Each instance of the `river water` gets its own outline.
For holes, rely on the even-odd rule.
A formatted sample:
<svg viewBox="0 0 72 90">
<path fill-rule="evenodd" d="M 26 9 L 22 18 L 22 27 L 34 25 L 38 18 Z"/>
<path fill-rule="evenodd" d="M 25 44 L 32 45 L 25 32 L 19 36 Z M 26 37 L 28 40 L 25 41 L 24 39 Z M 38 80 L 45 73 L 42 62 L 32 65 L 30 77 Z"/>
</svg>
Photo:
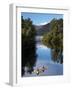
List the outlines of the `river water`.
<svg viewBox="0 0 72 90">
<path fill-rule="evenodd" d="M 63 64 L 53 62 L 51 58 L 51 49 L 47 47 L 41 43 L 37 43 L 36 45 L 36 49 L 37 59 L 36 64 L 34 68 L 34 70 L 41 69 L 39 68 L 46 67 L 46 70 L 45 71 L 38 74 L 38 75 L 35 73 L 34 72 L 31 74 L 26 73 L 25 75 L 26 77 L 31 76 L 52 76 L 59 75 L 63 75 Z"/>
</svg>

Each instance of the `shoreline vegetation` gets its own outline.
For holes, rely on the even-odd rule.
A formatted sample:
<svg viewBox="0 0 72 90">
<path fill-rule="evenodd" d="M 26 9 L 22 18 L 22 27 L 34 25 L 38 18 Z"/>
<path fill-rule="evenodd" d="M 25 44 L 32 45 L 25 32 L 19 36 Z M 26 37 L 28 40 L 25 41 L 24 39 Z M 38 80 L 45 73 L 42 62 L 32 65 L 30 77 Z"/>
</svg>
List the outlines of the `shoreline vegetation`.
<svg viewBox="0 0 72 90">
<path fill-rule="evenodd" d="M 24 21 L 23 17 L 21 17 L 22 21 L 22 26 L 21 24 L 22 28 L 22 33 L 21 37 L 22 35 L 21 41 L 22 39 L 21 43 L 22 47 L 21 51 L 22 49 L 22 65 L 21 63 L 22 67 L 21 65 L 22 70 L 21 68 L 22 72 L 21 70 L 22 74 L 21 73 L 22 77 L 25 73 L 25 67 L 28 67 L 28 72 L 31 74 L 33 70 L 34 65 L 35 67 L 36 61 L 36 56 L 37 58 L 36 51 L 36 43 L 35 39 L 36 33 L 35 27 L 33 25 L 31 20 L 29 19 L 25 19 Z"/>
<path fill-rule="evenodd" d="M 37 43 L 40 43 L 51 49 L 51 54 L 52 58 L 51 56 L 53 62 L 57 62 L 58 63 L 63 64 L 63 21 L 62 17 L 61 19 L 56 19 L 54 18 L 51 22 L 44 26 L 40 26 L 39 29 L 37 26 L 37 29 L 35 25 L 33 25 L 33 23 L 30 18 L 26 19 L 23 18 L 23 15 L 21 18 L 21 30 L 22 28 L 21 35 L 21 48 L 22 54 L 21 58 L 22 56 L 21 67 L 21 74 L 22 78 L 24 76 L 26 72 L 30 74 L 34 73 L 33 72 L 37 73 L 38 76 L 40 72 L 45 71 L 46 70 L 43 70 L 46 66 L 42 66 L 42 71 L 40 71 L 40 69 L 39 68 L 35 69 L 34 68 L 36 65 L 38 54 L 37 56 L 36 49 L 37 49 L 36 46 Z M 36 36 L 38 36 L 37 33 L 37 31 L 39 31 L 38 34 L 40 33 L 40 36 L 43 36 L 39 39 L 41 40 L 38 39 L 36 42 Z M 43 29 L 42 32 L 40 28 L 43 27 L 44 27 L 45 31 L 45 33 Z M 49 25 L 49 29 L 47 32 L 46 28 L 48 28 Z M 27 66 L 27 71 L 25 71 L 25 70 Z"/>
<path fill-rule="evenodd" d="M 52 60 L 55 61 L 60 62 L 62 65 L 63 61 L 63 20 L 61 19 L 58 20 L 54 19 L 50 22 L 51 29 L 50 32 L 47 33 L 43 35 L 42 43 L 48 47 L 49 48 L 51 48 L 52 56 Z"/>
</svg>

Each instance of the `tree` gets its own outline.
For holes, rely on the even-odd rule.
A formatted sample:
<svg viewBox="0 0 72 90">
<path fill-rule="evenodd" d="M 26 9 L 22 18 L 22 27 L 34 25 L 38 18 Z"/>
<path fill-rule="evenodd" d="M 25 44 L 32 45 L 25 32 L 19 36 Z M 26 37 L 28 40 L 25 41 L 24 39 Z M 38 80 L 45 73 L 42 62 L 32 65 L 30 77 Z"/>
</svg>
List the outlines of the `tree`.
<svg viewBox="0 0 72 90">
<path fill-rule="evenodd" d="M 50 22 L 50 32 L 49 32 L 45 34 L 44 35 L 42 40 L 43 44 L 44 44 L 48 47 L 52 49 L 53 54 L 52 54 L 54 58 L 54 61 L 57 61 L 58 59 L 62 60 L 62 58 L 59 58 L 64 55 L 62 55 L 63 51 L 63 20 L 61 19 L 58 20 L 54 19 Z M 60 61 L 62 62 L 64 61 Z"/>
<path fill-rule="evenodd" d="M 22 31 L 21 35 L 22 37 L 21 38 L 22 42 L 21 40 L 22 50 L 21 48 L 22 52 L 22 65 L 21 63 L 22 67 L 22 77 L 24 75 L 25 71 L 25 67 L 29 68 L 28 69 L 28 71 L 30 74 L 33 70 L 34 65 L 35 67 L 36 59 L 36 44 L 35 46 L 36 42 L 35 39 L 36 31 L 34 26 L 33 25 L 31 20 L 29 19 L 31 18 L 25 19 L 24 20 L 22 16 L 21 22 L 22 22 L 21 28 L 22 26 Z"/>
</svg>

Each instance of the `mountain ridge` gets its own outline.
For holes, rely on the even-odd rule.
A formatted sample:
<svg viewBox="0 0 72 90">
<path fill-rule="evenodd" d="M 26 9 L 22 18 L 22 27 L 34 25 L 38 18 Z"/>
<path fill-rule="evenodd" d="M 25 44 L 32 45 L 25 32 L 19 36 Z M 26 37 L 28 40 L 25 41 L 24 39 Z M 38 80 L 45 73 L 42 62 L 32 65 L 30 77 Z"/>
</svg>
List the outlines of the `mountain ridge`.
<svg viewBox="0 0 72 90">
<path fill-rule="evenodd" d="M 50 23 L 43 25 L 34 25 L 37 33 L 37 35 L 41 36 L 45 33 L 49 32 L 50 30 Z"/>
</svg>

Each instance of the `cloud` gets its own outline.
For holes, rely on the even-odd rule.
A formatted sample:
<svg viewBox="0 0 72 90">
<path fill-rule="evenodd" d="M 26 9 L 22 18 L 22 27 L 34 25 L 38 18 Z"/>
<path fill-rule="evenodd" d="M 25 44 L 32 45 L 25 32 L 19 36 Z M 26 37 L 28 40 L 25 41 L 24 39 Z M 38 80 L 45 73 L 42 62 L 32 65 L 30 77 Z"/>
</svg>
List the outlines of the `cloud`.
<svg viewBox="0 0 72 90">
<path fill-rule="evenodd" d="M 36 24 L 37 25 L 45 25 L 49 22 L 44 22 Z"/>
<path fill-rule="evenodd" d="M 47 46 L 41 45 L 37 45 L 37 48 L 46 49 L 47 50 L 48 49 Z"/>
</svg>

